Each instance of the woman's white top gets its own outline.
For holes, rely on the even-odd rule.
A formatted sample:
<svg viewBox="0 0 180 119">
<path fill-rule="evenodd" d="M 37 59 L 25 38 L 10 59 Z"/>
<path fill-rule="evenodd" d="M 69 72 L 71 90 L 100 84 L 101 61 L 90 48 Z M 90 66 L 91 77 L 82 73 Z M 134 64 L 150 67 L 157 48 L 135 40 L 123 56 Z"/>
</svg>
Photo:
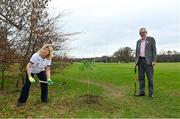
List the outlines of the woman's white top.
<svg viewBox="0 0 180 119">
<path fill-rule="evenodd" d="M 46 59 L 48 58 L 43 58 L 38 54 L 40 53 L 37 53 L 33 54 L 30 60 L 30 62 L 32 65 L 30 69 L 30 72 L 34 74 L 36 74 L 41 72 L 45 70 L 45 67 L 50 66 L 51 66 L 51 60 Z"/>
</svg>

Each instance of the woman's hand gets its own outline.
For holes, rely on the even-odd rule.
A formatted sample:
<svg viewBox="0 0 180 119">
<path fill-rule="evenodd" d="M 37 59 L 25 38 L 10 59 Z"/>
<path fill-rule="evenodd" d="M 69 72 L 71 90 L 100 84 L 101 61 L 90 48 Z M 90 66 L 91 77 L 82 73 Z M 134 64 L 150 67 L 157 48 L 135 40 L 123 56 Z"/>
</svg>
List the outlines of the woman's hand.
<svg viewBox="0 0 180 119">
<path fill-rule="evenodd" d="M 32 65 L 30 62 L 29 62 L 26 67 L 28 78 L 31 83 L 34 83 L 35 81 L 35 80 L 31 75 L 30 69 Z"/>
<path fill-rule="evenodd" d="M 29 81 L 32 83 L 36 82 L 35 79 L 31 76 L 29 77 Z"/>
<path fill-rule="evenodd" d="M 47 83 L 48 81 L 48 85 L 52 85 L 53 83 L 54 82 L 50 79 L 48 79 Z"/>
</svg>

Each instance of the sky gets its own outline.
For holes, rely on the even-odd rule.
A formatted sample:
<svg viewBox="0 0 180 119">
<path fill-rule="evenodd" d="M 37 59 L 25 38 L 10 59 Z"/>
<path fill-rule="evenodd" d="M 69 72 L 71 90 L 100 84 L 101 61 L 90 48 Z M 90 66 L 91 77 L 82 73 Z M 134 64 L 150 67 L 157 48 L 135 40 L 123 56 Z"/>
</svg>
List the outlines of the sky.
<svg viewBox="0 0 180 119">
<path fill-rule="evenodd" d="M 175 50 L 180 52 L 180 0 L 51 0 L 48 8 L 50 15 L 54 16 L 59 13 L 63 13 L 64 15 L 58 23 L 58 24 L 63 26 L 62 30 L 65 32 L 82 32 L 72 38 L 75 39 L 67 45 L 72 49 L 68 52 L 69 56 L 78 58 L 87 57 L 93 57 L 110 56 L 116 51 L 120 48 L 125 47 L 130 47 L 135 50 L 136 42 L 140 38 L 138 32 L 139 28 L 143 27 L 147 28 L 148 32 L 148 36 L 151 36 L 155 38 L 157 46 L 157 51 L 159 52 L 163 50 Z"/>
</svg>

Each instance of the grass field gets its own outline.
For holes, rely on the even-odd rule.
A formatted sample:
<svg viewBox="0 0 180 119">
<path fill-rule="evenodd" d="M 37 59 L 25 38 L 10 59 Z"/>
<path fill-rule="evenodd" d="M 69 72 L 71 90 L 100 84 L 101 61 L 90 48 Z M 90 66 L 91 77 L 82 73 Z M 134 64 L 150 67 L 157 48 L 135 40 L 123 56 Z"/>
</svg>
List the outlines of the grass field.
<svg viewBox="0 0 180 119">
<path fill-rule="evenodd" d="M 14 79 L 6 80 L 5 92 L 0 91 L 0 118 L 5 117 L 17 117 L 21 118 L 34 117 L 40 118 L 57 117 L 72 117 L 76 118 L 87 117 L 110 117 L 108 118 L 117 117 L 121 117 L 128 118 L 133 117 L 140 118 L 138 117 L 151 118 L 180 118 L 180 63 L 158 63 L 155 67 L 154 87 L 155 87 L 154 99 L 149 98 L 148 95 L 144 97 L 134 97 L 133 95 L 134 85 L 133 81 L 134 77 L 133 70 L 133 64 L 95 64 L 95 65 L 92 71 L 88 70 L 84 71 L 79 70 L 79 66 L 82 64 L 76 63 L 66 69 L 63 73 L 57 73 L 52 75 L 52 80 L 63 84 L 62 86 L 58 86 L 54 85 L 49 87 L 49 102 L 46 104 L 42 104 L 40 101 L 40 89 L 39 85 L 32 84 L 30 95 L 27 103 L 24 107 L 20 108 L 16 107 L 17 100 L 20 93 L 20 88 L 15 90 L 14 85 Z M 148 93 L 146 87 L 146 94 Z M 147 85 L 147 79 L 146 82 Z"/>
</svg>

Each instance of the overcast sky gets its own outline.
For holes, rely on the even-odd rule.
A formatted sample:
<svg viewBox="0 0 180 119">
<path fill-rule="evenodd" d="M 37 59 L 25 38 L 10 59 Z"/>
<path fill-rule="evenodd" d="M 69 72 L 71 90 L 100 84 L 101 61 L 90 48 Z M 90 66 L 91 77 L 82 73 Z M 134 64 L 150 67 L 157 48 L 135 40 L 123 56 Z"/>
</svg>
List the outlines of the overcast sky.
<svg viewBox="0 0 180 119">
<path fill-rule="evenodd" d="M 59 24 L 64 26 L 62 31 L 69 32 L 83 32 L 77 36 L 78 40 L 73 41 L 70 45 L 71 49 L 72 49 L 69 53 L 70 56 L 77 57 L 91 57 L 107 55 L 111 55 L 117 50 L 121 47 L 127 46 L 135 49 L 136 42 L 139 38 L 138 29 L 142 27 L 147 28 L 149 36 L 153 36 L 156 40 L 157 44 L 157 51 L 166 50 L 175 50 L 180 51 L 180 0 L 51 0 L 49 7 L 50 14 L 55 16 L 56 14 L 65 10 L 71 11 L 71 13 L 63 17 Z"/>
</svg>

